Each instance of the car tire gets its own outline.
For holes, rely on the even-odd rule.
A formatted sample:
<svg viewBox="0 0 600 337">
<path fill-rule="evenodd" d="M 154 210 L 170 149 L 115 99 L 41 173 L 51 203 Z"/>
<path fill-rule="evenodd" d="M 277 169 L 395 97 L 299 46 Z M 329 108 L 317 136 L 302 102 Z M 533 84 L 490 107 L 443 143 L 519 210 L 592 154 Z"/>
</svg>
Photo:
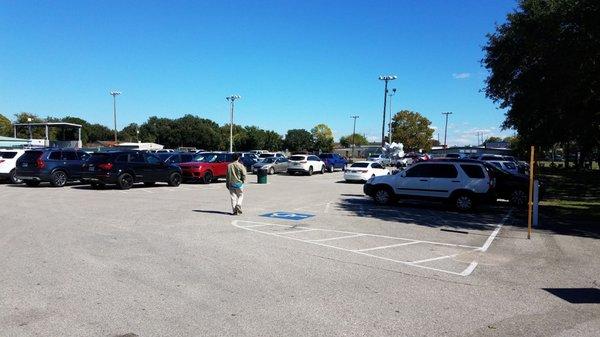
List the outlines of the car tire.
<svg viewBox="0 0 600 337">
<path fill-rule="evenodd" d="M 174 172 L 169 176 L 168 185 L 174 187 L 178 187 L 181 183 L 182 178 L 180 174 L 178 172 Z"/>
<path fill-rule="evenodd" d="M 510 199 L 509 200 L 511 204 L 517 207 L 524 207 L 527 205 L 528 201 L 528 193 L 523 190 L 519 189 L 515 189 L 517 190 L 512 191 L 510 195 Z"/>
<path fill-rule="evenodd" d="M 376 204 L 383 205 L 388 205 L 392 204 L 395 200 L 395 196 L 393 192 L 389 187 L 385 186 L 381 186 L 376 189 L 373 194 L 373 200 L 374 200 Z"/>
<path fill-rule="evenodd" d="M 313 168 L 314 167 L 310 166 L 308 171 L 308 175 L 311 176 L 313 175 Z"/>
<path fill-rule="evenodd" d="M 34 187 L 39 186 L 40 182 L 41 181 L 31 180 L 25 180 L 24 183 L 29 187 Z"/>
<path fill-rule="evenodd" d="M 324 174 L 325 172 L 325 167 L 323 164 L 321 167 L 320 174 Z"/>
<path fill-rule="evenodd" d="M 65 172 L 61 170 L 57 170 L 52 173 L 50 179 L 51 177 L 50 182 L 53 187 L 62 187 L 66 185 L 68 178 L 66 172 Z"/>
<path fill-rule="evenodd" d="M 467 192 L 460 192 L 453 196 L 452 201 L 453 206 L 458 210 L 464 212 L 470 211 L 474 208 L 475 204 L 475 201 L 472 194 Z"/>
<path fill-rule="evenodd" d="M 213 172 L 207 171 L 204 175 L 202 182 L 205 184 L 209 184 L 214 181 L 212 180 L 214 179 L 212 173 Z"/>
<path fill-rule="evenodd" d="M 269 175 L 273 175 L 275 172 L 274 168 L 272 167 L 271 167 L 268 172 Z"/>
<path fill-rule="evenodd" d="M 144 182 L 143 184 L 146 186 L 151 187 L 149 186 L 154 186 L 155 184 L 155 182 Z"/>
<path fill-rule="evenodd" d="M 17 178 L 16 177 L 16 170 L 14 169 L 10 171 L 9 176 L 9 180 L 11 184 L 18 184 L 22 183 L 22 180 Z"/>
<path fill-rule="evenodd" d="M 133 185 L 134 183 L 134 179 L 132 175 L 128 173 L 122 173 L 117 179 L 117 186 L 122 190 L 126 190 L 130 189 Z"/>
<path fill-rule="evenodd" d="M 328 172 L 331 173 L 335 172 L 334 171 L 334 166 L 332 165 L 331 164 L 328 168 Z"/>
</svg>

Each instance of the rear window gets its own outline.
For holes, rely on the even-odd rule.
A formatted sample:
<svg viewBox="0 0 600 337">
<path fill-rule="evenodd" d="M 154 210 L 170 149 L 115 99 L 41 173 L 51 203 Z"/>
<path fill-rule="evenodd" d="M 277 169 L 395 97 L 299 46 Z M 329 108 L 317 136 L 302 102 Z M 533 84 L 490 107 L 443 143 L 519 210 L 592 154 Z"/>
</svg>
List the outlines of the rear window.
<svg viewBox="0 0 600 337">
<path fill-rule="evenodd" d="M 478 165 L 468 165 L 462 164 L 464 165 L 460 165 L 462 169 L 467 175 L 468 177 L 476 179 L 481 179 L 485 178 L 485 176 L 482 167 Z"/>
<path fill-rule="evenodd" d="M 326 159 L 333 158 L 333 154 L 322 154 L 318 156 L 322 159 Z"/>
<path fill-rule="evenodd" d="M 50 160 L 61 160 L 61 152 L 59 151 L 54 151 L 52 152 L 51 152 L 48 158 Z"/>
<path fill-rule="evenodd" d="M 369 163 L 355 163 L 350 166 L 353 168 L 365 168 L 369 166 Z"/>
<path fill-rule="evenodd" d="M 0 152 L 0 157 L 6 159 L 11 159 L 15 157 L 17 153 L 18 152 Z"/>
<path fill-rule="evenodd" d="M 306 156 L 305 156 L 293 155 L 295 156 L 291 156 L 290 159 L 292 161 L 301 161 L 306 160 Z"/>
<path fill-rule="evenodd" d="M 25 161 L 34 161 L 41 156 L 43 152 L 41 151 L 27 151 L 21 156 L 20 160 Z"/>
<path fill-rule="evenodd" d="M 104 163 L 108 162 L 111 158 L 111 155 L 106 153 L 92 153 L 90 159 L 89 157 L 88 163 Z"/>
</svg>

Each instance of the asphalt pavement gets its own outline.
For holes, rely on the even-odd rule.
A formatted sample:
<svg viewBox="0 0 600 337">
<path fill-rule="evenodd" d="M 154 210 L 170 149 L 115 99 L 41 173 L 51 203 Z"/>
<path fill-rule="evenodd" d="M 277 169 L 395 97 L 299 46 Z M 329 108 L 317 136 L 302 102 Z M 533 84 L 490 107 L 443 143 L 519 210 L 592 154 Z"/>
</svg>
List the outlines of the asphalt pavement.
<svg viewBox="0 0 600 337">
<path fill-rule="evenodd" d="M 362 194 L 362 184 L 344 184 L 341 172 L 310 176 L 270 175 L 268 185 L 255 184 L 256 176 L 249 175 L 242 216 L 231 216 L 228 193 L 223 183 L 149 187 L 137 186 L 125 192 L 115 189 L 96 190 L 75 184 L 60 188 L 0 184 L 0 299 L 0 336 L 440 336 L 600 336 L 600 240 L 586 235 L 565 235 L 537 228 L 529 241 L 523 224 L 524 211 L 501 205 L 483 207 L 472 213 L 458 213 L 440 204 L 405 202 L 389 207 L 377 206 Z"/>
</svg>

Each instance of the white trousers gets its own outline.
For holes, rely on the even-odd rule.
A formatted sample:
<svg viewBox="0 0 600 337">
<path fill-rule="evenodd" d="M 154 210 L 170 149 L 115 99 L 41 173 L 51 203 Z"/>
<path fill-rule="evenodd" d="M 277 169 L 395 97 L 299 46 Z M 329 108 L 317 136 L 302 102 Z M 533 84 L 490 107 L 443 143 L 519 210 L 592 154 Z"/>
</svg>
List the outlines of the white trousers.
<svg viewBox="0 0 600 337">
<path fill-rule="evenodd" d="M 229 189 L 231 199 L 231 203 L 233 211 L 235 211 L 237 206 L 241 208 L 243 200 L 243 191 L 244 190 L 240 189 L 230 188 L 232 189 Z"/>
</svg>

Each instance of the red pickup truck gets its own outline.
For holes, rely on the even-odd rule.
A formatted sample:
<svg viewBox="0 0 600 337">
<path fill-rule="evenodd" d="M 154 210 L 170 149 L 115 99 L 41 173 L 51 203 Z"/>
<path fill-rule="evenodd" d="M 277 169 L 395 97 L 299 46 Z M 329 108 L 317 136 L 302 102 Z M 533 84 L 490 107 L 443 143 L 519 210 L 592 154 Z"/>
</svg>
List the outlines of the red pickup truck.
<svg viewBox="0 0 600 337">
<path fill-rule="evenodd" d="M 230 153 L 206 152 L 208 153 L 201 153 L 195 156 L 192 162 L 180 163 L 179 165 L 182 170 L 182 176 L 184 181 L 200 181 L 206 184 L 210 184 L 211 182 L 215 182 L 220 178 L 226 177 L 227 169 L 228 164 L 232 162 L 232 154 Z"/>
</svg>

